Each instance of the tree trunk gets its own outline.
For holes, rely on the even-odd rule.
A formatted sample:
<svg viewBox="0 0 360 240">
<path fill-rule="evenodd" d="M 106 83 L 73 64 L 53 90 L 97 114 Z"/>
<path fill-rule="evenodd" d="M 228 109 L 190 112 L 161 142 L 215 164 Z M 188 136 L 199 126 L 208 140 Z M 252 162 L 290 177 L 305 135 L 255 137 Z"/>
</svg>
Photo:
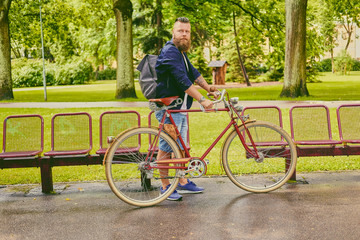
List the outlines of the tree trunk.
<svg viewBox="0 0 360 240">
<path fill-rule="evenodd" d="M 244 79 L 245 79 L 247 86 L 251 86 L 251 84 L 249 80 L 249 78 L 247 74 L 246 69 L 243 63 L 240 51 L 240 48 L 238 43 L 236 39 L 237 38 L 236 23 L 235 13 L 233 10 L 233 25 L 234 29 L 235 41 L 237 49 L 238 57 L 240 66 L 242 70 Z"/>
<path fill-rule="evenodd" d="M 162 2 L 161 0 L 157 0 L 156 3 L 156 16 L 157 34 L 158 38 L 157 49 L 157 55 L 159 55 L 161 50 L 163 46 L 163 39 L 160 32 L 162 28 L 162 17 L 163 19 L 162 10 Z"/>
<path fill-rule="evenodd" d="M 0 0 L 0 100 L 4 100 L 13 99 L 12 81 L 11 76 L 11 52 L 10 41 L 9 22 L 8 15 L 11 3 L 11 0 Z"/>
<path fill-rule="evenodd" d="M 348 37 L 347 42 L 345 48 L 345 50 L 346 52 L 349 46 L 351 41 L 351 37 L 353 32 L 353 24 L 350 25 L 349 23 L 347 28 L 345 28 L 347 32 Z"/>
<path fill-rule="evenodd" d="M 283 97 L 291 97 L 293 98 L 301 96 L 308 96 L 309 94 L 306 85 L 306 16 L 307 0 L 285 0 L 286 20 L 286 41 L 285 58 L 284 81 L 283 89 L 280 96 Z"/>
<path fill-rule="evenodd" d="M 334 62 L 334 54 L 333 49 L 332 47 L 330 52 L 331 54 L 331 59 L 332 73 L 334 74 L 335 73 Z"/>
<path fill-rule="evenodd" d="M 132 30 L 132 14 L 133 10 L 131 0 L 113 0 L 113 5 L 116 18 L 117 26 L 117 48 L 116 52 L 117 64 L 117 71 L 116 78 L 117 76 L 116 92 L 115 99 L 130 98 L 128 97 L 137 98 L 134 84 L 133 53 Z"/>
</svg>

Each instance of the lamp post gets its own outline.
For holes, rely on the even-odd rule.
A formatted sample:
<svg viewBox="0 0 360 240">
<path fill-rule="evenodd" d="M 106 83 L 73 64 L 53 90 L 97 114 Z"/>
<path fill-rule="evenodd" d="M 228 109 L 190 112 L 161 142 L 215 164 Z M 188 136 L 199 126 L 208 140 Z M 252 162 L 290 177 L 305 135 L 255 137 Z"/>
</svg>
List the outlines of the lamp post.
<svg viewBox="0 0 360 240">
<path fill-rule="evenodd" d="M 40 8 L 40 16 L 41 32 L 41 37 L 42 51 L 43 67 L 43 78 L 44 94 L 44 100 L 47 101 L 47 97 L 46 84 L 46 80 L 45 67 L 44 50 L 43 30 L 42 23 L 41 6 L 41 0 L 39 0 Z"/>
</svg>

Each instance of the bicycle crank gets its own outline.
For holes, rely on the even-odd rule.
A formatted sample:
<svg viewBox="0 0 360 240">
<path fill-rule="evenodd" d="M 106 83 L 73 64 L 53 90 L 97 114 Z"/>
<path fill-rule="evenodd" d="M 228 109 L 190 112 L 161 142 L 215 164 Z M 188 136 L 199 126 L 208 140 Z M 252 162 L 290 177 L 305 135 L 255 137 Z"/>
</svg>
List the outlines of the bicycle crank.
<svg viewBox="0 0 360 240">
<path fill-rule="evenodd" d="M 185 170 L 185 174 L 189 174 L 191 177 L 196 178 L 200 177 L 204 174 L 206 173 L 207 169 L 207 164 L 203 161 L 199 159 L 193 158 L 195 159 L 193 159 L 189 161 L 187 169 Z"/>
</svg>

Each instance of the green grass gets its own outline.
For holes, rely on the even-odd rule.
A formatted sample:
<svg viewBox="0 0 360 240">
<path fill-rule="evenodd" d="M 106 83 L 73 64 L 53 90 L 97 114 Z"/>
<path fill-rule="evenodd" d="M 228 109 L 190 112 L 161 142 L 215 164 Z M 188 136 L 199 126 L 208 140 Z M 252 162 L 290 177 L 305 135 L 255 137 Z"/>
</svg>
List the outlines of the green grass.
<svg viewBox="0 0 360 240">
<path fill-rule="evenodd" d="M 360 100 L 360 91 L 357 90 L 360 89 L 360 72 L 351 72 L 350 75 L 340 75 L 329 73 L 323 73 L 318 77 L 321 82 L 315 83 L 308 83 L 307 86 L 310 96 L 293 99 L 289 98 L 280 98 L 279 96 L 283 86 L 281 85 L 261 87 L 248 88 L 244 88 L 230 89 L 229 92 L 232 96 L 238 96 L 240 100 L 282 100 L 303 101 L 312 100 L 331 101 Z"/>
<path fill-rule="evenodd" d="M 116 80 L 109 81 L 97 81 L 90 84 L 70 86 L 47 87 L 46 91 L 47 93 L 47 102 L 90 102 L 113 101 L 126 101 L 130 102 L 135 101 L 146 101 L 146 98 L 142 94 L 139 86 L 137 83 L 135 84 L 136 90 L 136 94 L 139 98 L 131 98 L 116 100 L 115 98 Z M 37 87 L 35 88 L 28 88 L 14 89 L 14 100 L 5 102 L 44 102 L 44 87 Z"/>
<path fill-rule="evenodd" d="M 328 73 L 321 76 L 322 83 L 311 83 L 307 85 L 311 95 L 307 98 L 295 99 L 293 100 L 324 100 L 328 101 L 345 100 L 360 100 L 360 72 L 353 72 L 349 76 L 339 76 Z M 228 121 L 226 113 L 193 113 L 190 117 L 190 136 L 192 155 L 197 156 L 202 154 L 222 130 Z M 48 101 L 80 102 L 95 101 L 114 101 L 115 87 L 115 81 L 101 81 L 89 85 L 48 88 Z M 0 108 L 0 117 L 1 123 L 6 116 L 20 114 L 39 114 L 43 116 L 45 124 L 45 152 L 50 150 L 50 129 L 52 116 L 57 113 L 82 112 L 88 112 L 93 118 L 93 154 L 99 147 L 99 117 L 104 111 L 125 110 L 130 108 L 88 108 L 54 109 L 35 108 L 31 109 L 5 108 Z M 342 157 L 330 157 L 299 158 L 297 170 L 301 172 L 320 171 L 332 171 L 360 169 L 360 156 Z M 103 166 L 75 166 L 70 167 L 54 167 L 53 172 L 54 182 L 105 180 L 105 171 Z M 19 184 L 40 183 L 40 169 L 34 168 L 26 168 L 24 169 L 8 169 L 0 170 L 0 185 L 7 184 Z M 277 86 L 259 87 L 236 89 L 229 89 L 230 96 L 237 96 L 242 100 L 285 100 L 278 98 L 282 85 Z M 7 102 L 44 102 L 43 88 L 36 88 L 36 90 L 15 89 L 15 100 Z M 223 140 L 221 140 L 206 158 L 210 160 L 208 174 L 213 175 L 223 174 L 220 163 L 220 151 Z M 330 109 L 333 137 L 338 140 L 336 117 L 336 109 Z M 282 109 L 285 130 L 290 131 L 288 109 Z M 149 108 L 135 108 L 142 115 L 142 125 L 146 124 Z M 136 84 L 138 99 L 125 99 L 129 101 L 146 101 Z M 2 129 L 0 135 L 0 144 L 2 144 Z"/>
<path fill-rule="evenodd" d="M 328 101 L 351 100 L 360 100 L 360 91 L 357 90 L 360 88 L 360 72 L 352 72 L 348 75 L 338 75 L 330 73 L 323 73 L 318 79 L 322 81 L 318 83 L 308 83 L 307 85 L 310 95 L 309 97 L 305 97 L 294 99 L 280 98 L 279 95 L 282 89 L 282 85 L 272 86 L 227 89 L 231 96 L 237 96 L 241 100 L 293 100 L 297 101 L 302 100 L 317 100 Z M 105 101 L 120 101 L 115 99 L 116 82 L 114 81 L 98 81 L 94 83 L 85 85 L 49 87 L 47 89 L 47 102 L 82 102 Z M 44 102 L 44 89 L 40 87 L 28 89 L 14 89 L 14 100 L 5 102 Z M 120 99 L 123 101 L 146 101 L 140 90 L 139 86 L 136 82 L 136 94 L 138 98 L 134 98 Z"/>
</svg>

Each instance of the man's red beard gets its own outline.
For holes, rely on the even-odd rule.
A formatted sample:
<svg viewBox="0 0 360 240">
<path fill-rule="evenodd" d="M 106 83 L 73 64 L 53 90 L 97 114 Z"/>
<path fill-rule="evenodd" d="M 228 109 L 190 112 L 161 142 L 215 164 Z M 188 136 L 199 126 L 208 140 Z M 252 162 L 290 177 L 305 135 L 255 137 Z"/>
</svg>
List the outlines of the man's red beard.
<svg viewBox="0 0 360 240">
<path fill-rule="evenodd" d="M 190 49 L 191 45 L 191 40 L 174 38 L 173 41 L 175 45 L 180 51 L 185 52 L 186 52 Z"/>
</svg>

